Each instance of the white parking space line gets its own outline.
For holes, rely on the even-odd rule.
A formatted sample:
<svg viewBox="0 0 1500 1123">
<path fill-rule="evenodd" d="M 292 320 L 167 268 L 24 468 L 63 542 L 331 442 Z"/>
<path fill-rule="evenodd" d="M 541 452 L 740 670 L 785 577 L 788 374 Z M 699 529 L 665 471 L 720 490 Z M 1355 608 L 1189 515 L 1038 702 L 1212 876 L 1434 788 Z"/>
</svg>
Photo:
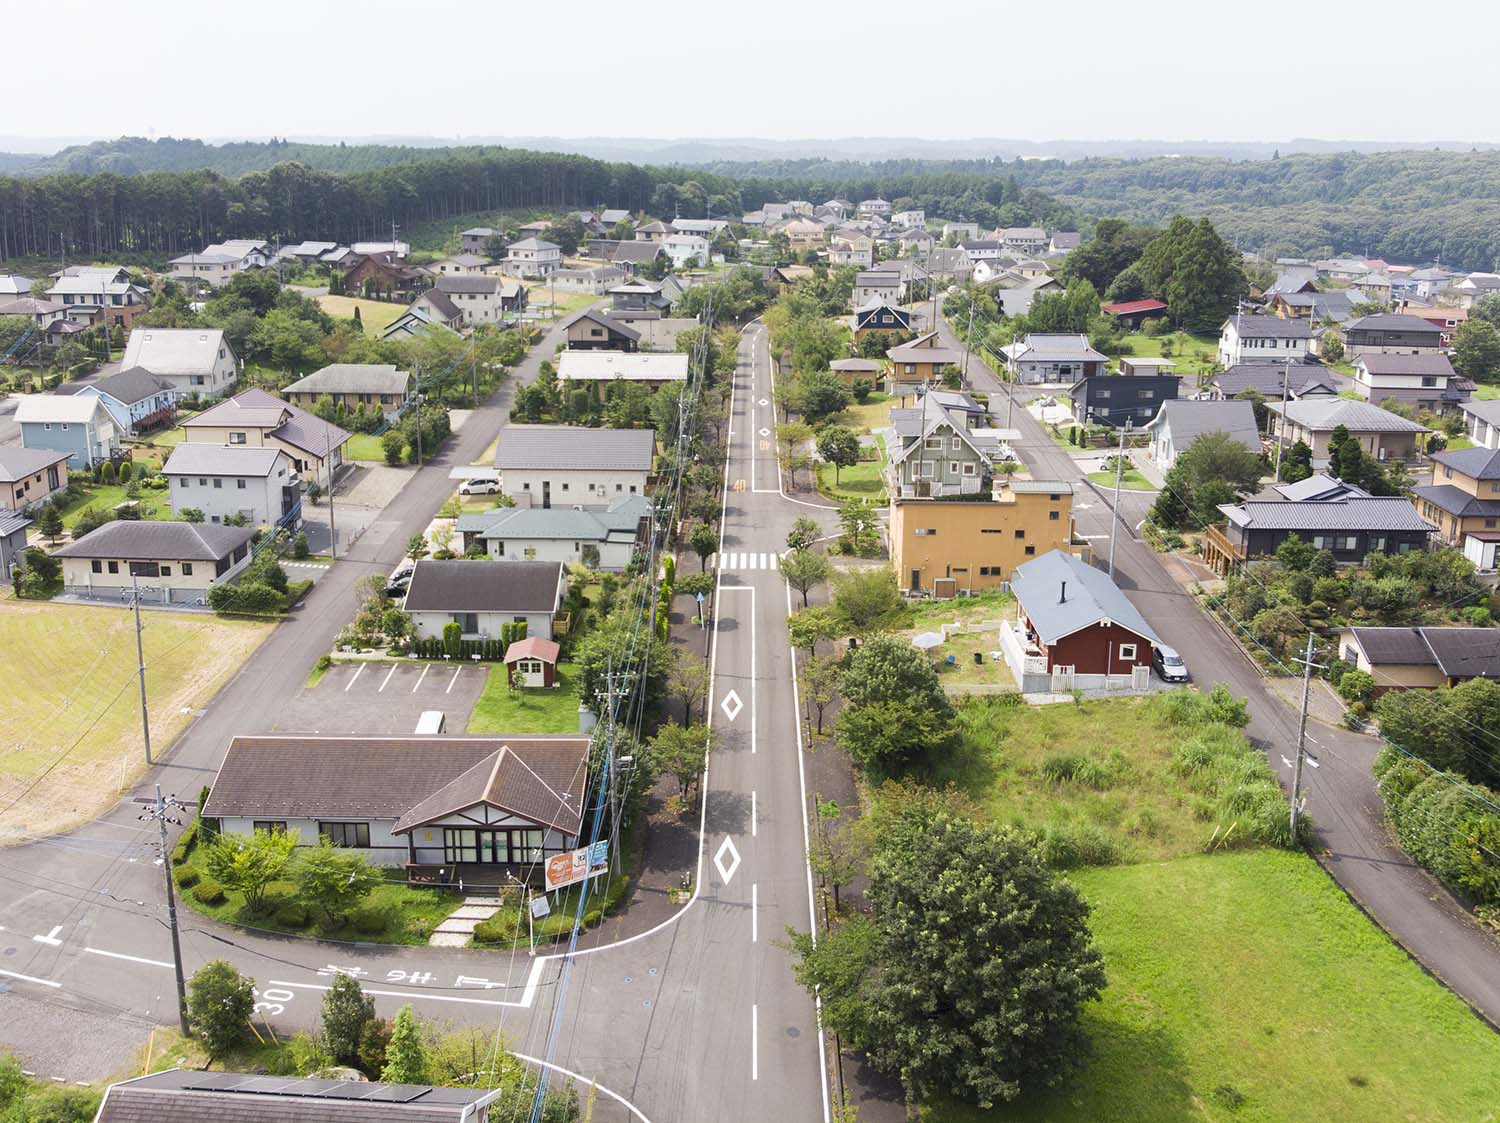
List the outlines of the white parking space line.
<svg viewBox="0 0 1500 1123">
<path fill-rule="evenodd" d="M 360 676 L 365 668 L 366 664 L 362 662 L 357 668 L 354 674 L 346 684 L 344 691 L 347 692 L 354 684 Z"/>
<path fill-rule="evenodd" d="M 6 970 L 0 969 L 0 976 L 12 978 L 45 986 L 51 988 L 60 989 L 62 984 L 55 981 L 26 975 L 19 973 Z"/>
<path fill-rule="evenodd" d="M 85 946 L 84 951 L 89 954 L 151 966 L 169 969 L 173 967 L 173 963 L 146 958 Z"/>
<path fill-rule="evenodd" d="M 387 674 L 383 680 L 377 692 L 382 692 L 393 676 L 399 664 L 393 663 L 390 668 Z"/>
<path fill-rule="evenodd" d="M 424 664 L 423 670 L 417 681 L 414 684 L 411 692 L 415 693 L 433 664 Z"/>
<path fill-rule="evenodd" d="M 461 667 L 455 669 L 454 673 L 447 687 L 444 692 L 445 694 L 450 693 L 461 672 L 462 668 Z"/>
</svg>

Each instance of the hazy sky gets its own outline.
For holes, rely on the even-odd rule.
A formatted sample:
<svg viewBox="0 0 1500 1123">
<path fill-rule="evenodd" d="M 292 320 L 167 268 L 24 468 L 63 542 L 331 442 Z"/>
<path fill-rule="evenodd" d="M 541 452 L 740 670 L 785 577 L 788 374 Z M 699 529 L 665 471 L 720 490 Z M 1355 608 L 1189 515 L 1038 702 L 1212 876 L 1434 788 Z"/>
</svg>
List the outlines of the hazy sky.
<svg viewBox="0 0 1500 1123">
<path fill-rule="evenodd" d="M 1289 138 L 1500 141 L 1500 123 L 1486 90 L 1500 36 L 1500 3 L 1450 0 L 1432 9 L 1384 0 L 1312 0 L 1280 7 L 1191 0 L 1128 4 L 1112 0 L 908 0 L 606 3 L 601 0 L 357 0 L 118 0 L 104 17 L 96 0 L 9 4 L 2 18 L 8 42 L 34 48 L 8 51 L 0 74 L 0 134 L 234 136 L 507 135 L 796 138 L 911 135 L 935 138 L 1279 140 Z"/>
</svg>

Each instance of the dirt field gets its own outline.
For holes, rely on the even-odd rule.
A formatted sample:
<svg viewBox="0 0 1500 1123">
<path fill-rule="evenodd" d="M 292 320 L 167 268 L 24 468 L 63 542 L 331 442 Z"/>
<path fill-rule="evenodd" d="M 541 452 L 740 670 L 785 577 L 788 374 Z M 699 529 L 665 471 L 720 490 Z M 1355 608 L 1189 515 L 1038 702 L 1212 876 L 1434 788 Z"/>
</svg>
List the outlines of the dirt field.
<svg viewBox="0 0 1500 1123">
<path fill-rule="evenodd" d="M 18 840 L 16 832 L 56 831 L 98 815 L 144 770 L 133 620 L 128 609 L 30 603 L 0 600 L 0 668 L 8 686 L 0 703 L 0 844 Z M 162 752 L 268 634 L 273 625 L 155 611 L 142 614 L 152 746 Z"/>
</svg>

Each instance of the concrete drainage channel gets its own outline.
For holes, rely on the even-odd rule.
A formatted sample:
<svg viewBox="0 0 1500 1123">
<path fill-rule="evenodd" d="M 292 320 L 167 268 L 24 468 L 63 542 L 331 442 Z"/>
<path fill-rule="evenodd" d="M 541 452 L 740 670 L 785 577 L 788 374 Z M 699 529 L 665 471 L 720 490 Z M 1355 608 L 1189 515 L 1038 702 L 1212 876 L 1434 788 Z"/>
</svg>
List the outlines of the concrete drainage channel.
<svg viewBox="0 0 1500 1123">
<path fill-rule="evenodd" d="M 474 896 L 465 898 L 463 904 L 435 928 L 429 939 L 429 945 L 439 947 L 465 947 L 478 924 L 493 917 L 502 907 L 503 901 L 497 897 Z"/>
</svg>

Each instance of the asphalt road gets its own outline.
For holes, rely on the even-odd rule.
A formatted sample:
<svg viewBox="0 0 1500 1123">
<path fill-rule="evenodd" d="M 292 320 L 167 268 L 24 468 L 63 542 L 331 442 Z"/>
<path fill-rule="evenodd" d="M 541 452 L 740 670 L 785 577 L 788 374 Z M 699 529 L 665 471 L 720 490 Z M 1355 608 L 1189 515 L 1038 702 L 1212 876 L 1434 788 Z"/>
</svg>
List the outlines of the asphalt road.
<svg viewBox="0 0 1500 1123">
<path fill-rule="evenodd" d="M 1371 770 L 1380 744 L 1373 738 L 1313 723 L 1308 734 L 1320 767 L 1303 769 L 1303 788 L 1316 830 L 1315 857 L 1347 893 L 1412 956 L 1492 1023 L 1500 1026 L 1500 947 L 1429 873 L 1417 866 L 1392 842 Z M 1124 501 L 1116 549 L 1116 581 L 1165 642 L 1181 652 L 1196 682 L 1205 687 L 1221 680 L 1249 701 L 1249 736 L 1261 748 L 1289 791 L 1298 715 L 1270 691 L 1257 667 L 1165 570 L 1161 557 L 1127 531 L 1144 517 L 1148 502 L 1136 495 Z M 1086 483 L 1069 455 L 1051 440 L 1038 422 L 1022 407 L 1019 396 L 1010 423 L 1024 435 L 1016 448 L 1035 476 L 1069 480 L 1075 484 L 1075 521 L 1080 533 L 1091 538 L 1101 568 L 1107 559 L 1111 496 Z M 1002 406 L 1008 388 L 976 354 L 967 368 L 970 382 Z M 962 347 L 945 320 L 940 328 L 946 346 Z"/>
<path fill-rule="evenodd" d="M 257 979 L 258 1015 L 282 1032 L 315 1025 L 321 993 L 336 972 L 355 974 L 386 1016 L 408 1001 L 428 1018 L 494 1029 L 514 1052 L 599 1084 L 595 1120 L 826 1119 L 824 1058 L 814 1004 L 792 978 L 779 942 L 787 927 L 809 928 L 813 900 L 805 852 L 804 790 L 791 652 L 784 632 L 790 592 L 771 564 L 795 515 L 807 512 L 780 494 L 773 445 L 757 429 L 771 424 L 769 372 L 761 328 L 747 331 L 736 381 L 712 660 L 711 711 L 723 744 L 707 770 L 693 900 L 656 929 L 609 945 L 598 930 L 582 937 L 576 956 L 334 944 L 226 929 L 183 910 L 184 956 L 188 973 L 209 959 L 226 958 Z M 0 854 L 0 1039 L 45 1077 L 94 1080 L 120 1068 L 151 1025 L 174 1021 L 170 952 L 154 833 L 129 804 L 68 835 L 28 842 Z M 171 760 L 147 778 L 191 798 L 211 779 L 232 735 L 286 727 L 289 698 L 311 698 L 303 679 L 353 609 L 353 584 L 366 573 L 387 571 L 451 489 L 447 466 L 471 462 L 503 424 L 514 383 L 529 381 L 556 342 L 556 332 L 473 418 L 443 456 L 419 472 L 341 561 L 321 577 L 299 613 L 281 625 L 171 749 Z"/>
</svg>

